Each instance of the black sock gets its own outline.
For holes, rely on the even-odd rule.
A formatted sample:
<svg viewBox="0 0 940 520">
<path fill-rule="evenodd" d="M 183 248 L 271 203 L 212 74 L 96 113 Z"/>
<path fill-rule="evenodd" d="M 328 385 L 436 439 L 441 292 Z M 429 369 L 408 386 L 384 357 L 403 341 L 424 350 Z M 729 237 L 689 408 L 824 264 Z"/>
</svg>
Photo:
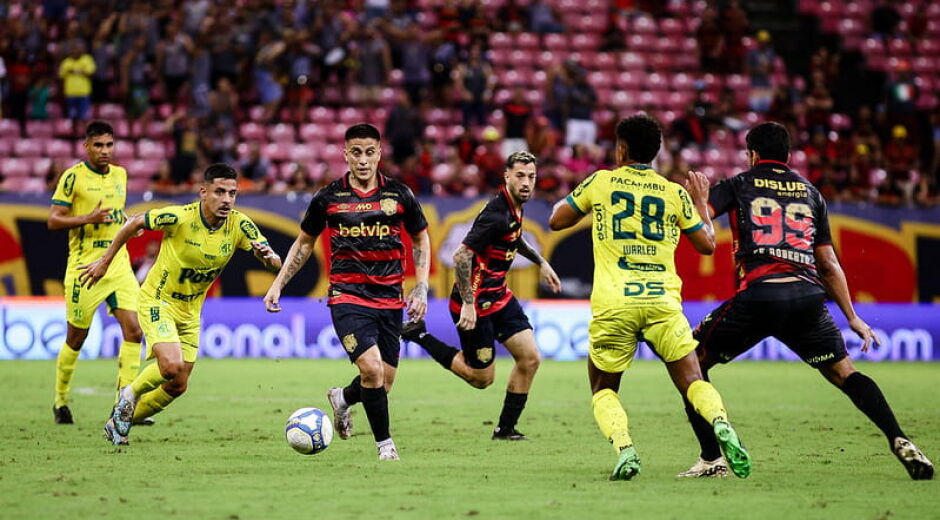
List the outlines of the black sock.
<svg viewBox="0 0 940 520">
<path fill-rule="evenodd" d="M 416 341 L 424 350 L 428 352 L 431 357 L 446 369 L 450 370 L 453 359 L 459 351 L 455 348 L 441 341 L 428 333 L 423 333 Z"/>
<path fill-rule="evenodd" d="M 700 455 L 703 460 L 710 461 L 714 461 L 722 455 L 712 427 L 701 415 L 696 412 L 693 405 L 689 402 L 687 398 L 684 398 L 685 410 L 693 431 L 699 442 L 701 451 Z"/>
<path fill-rule="evenodd" d="M 886 436 L 890 444 L 897 437 L 908 438 L 901 429 L 891 409 L 879 387 L 871 378 L 859 372 L 855 372 L 846 378 L 841 389 L 850 398 L 857 408 L 863 412 Z"/>
<path fill-rule="evenodd" d="M 361 376 L 356 376 L 343 390 L 343 395 L 347 406 L 351 406 L 361 401 Z"/>
<path fill-rule="evenodd" d="M 371 388 L 361 387 L 361 400 L 369 421 L 376 443 L 390 438 L 389 427 L 389 419 L 387 395 L 383 387 Z"/>
<path fill-rule="evenodd" d="M 503 432 L 513 430 L 525 406 L 527 400 L 528 394 L 520 393 L 515 393 L 507 391 L 498 424 L 499 430 Z"/>
</svg>

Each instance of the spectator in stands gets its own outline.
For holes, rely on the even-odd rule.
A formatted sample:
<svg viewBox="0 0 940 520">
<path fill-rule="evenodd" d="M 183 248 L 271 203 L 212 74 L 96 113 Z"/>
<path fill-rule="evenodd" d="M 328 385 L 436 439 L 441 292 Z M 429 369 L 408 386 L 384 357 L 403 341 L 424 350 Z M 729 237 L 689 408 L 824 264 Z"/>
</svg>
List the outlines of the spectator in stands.
<svg viewBox="0 0 940 520">
<path fill-rule="evenodd" d="M 210 93 L 212 89 L 212 54 L 210 50 L 212 37 L 206 30 L 196 35 L 192 63 L 192 73 L 190 83 L 190 107 L 193 114 L 199 117 L 204 117 L 210 111 Z"/>
<path fill-rule="evenodd" d="M 456 152 L 456 156 L 462 164 L 468 164 L 472 163 L 478 146 L 480 144 L 469 129 L 463 127 L 461 132 L 450 144 Z"/>
<path fill-rule="evenodd" d="M 494 190 L 505 184 L 504 176 L 505 168 L 505 156 L 502 155 L 501 151 L 499 130 L 491 126 L 484 129 L 482 135 L 484 142 L 482 150 L 478 150 L 474 157 L 473 162 L 477 167 L 485 185 L 490 190 Z"/>
<path fill-rule="evenodd" d="M 776 54 L 771 44 L 771 34 L 765 30 L 759 30 L 756 36 L 757 46 L 749 51 L 745 63 L 745 73 L 749 75 L 751 87 L 749 97 L 749 105 L 751 110 L 760 113 L 767 112 L 770 108 L 774 95 L 774 91 L 771 76 L 776 58 Z"/>
<path fill-rule="evenodd" d="M 459 45 L 455 40 L 440 38 L 435 41 L 431 54 L 431 85 L 432 103 L 436 106 L 450 106 L 454 97 L 452 91 L 454 83 L 453 76 L 458 63 Z"/>
<path fill-rule="evenodd" d="M 486 45 L 491 31 L 491 23 L 484 9 L 479 0 L 461 0 L 458 10 L 458 17 L 463 31 L 469 38 L 469 45 Z"/>
<path fill-rule="evenodd" d="M 351 47 L 353 59 L 357 64 L 357 79 L 360 102 L 367 105 L 377 106 L 380 104 L 382 87 L 387 83 L 388 77 L 392 69 L 391 52 L 388 43 L 374 25 L 363 26 Z"/>
<path fill-rule="evenodd" d="M 283 34 L 286 47 L 281 57 L 282 68 L 286 69 L 288 82 L 286 95 L 291 114 L 296 123 L 304 123 L 307 119 L 307 109 L 313 98 L 312 83 L 314 79 L 314 60 L 319 49 L 310 41 L 309 34 L 302 30 L 286 29 Z"/>
<path fill-rule="evenodd" d="M 148 190 L 158 195 L 171 196 L 185 192 L 183 188 L 173 177 L 171 162 L 165 160 L 161 165 L 156 174 L 154 174 L 148 187 Z"/>
<path fill-rule="evenodd" d="M 66 102 L 66 113 L 68 118 L 74 121 L 82 121 L 88 119 L 90 115 L 91 75 L 96 71 L 96 66 L 91 56 L 85 52 L 83 44 L 77 42 L 72 44 L 69 55 L 59 64 L 58 77 L 63 80 L 63 92 Z"/>
<path fill-rule="evenodd" d="M 531 31 L 541 34 L 552 33 L 564 33 L 565 27 L 560 21 L 561 17 L 553 7 L 545 0 L 534 0 L 529 4 L 528 11 Z"/>
<path fill-rule="evenodd" d="M 677 152 L 690 146 L 694 146 L 703 151 L 709 144 L 710 142 L 709 136 L 710 132 L 709 126 L 705 120 L 705 109 L 697 106 L 695 103 L 690 103 L 683 117 L 678 118 L 673 122 L 670 133 L 673 141 L 672 151 Z"/>
<path fill-rule="evenodd" d="M 355 21 L 340 12 L 337 6 L 338 2 L 324 2 L 315 20 L 312 32 L 316 36 L 322 59 L 320 66 L 321 74 L 320 81 L 322 85 L 332 84 L 343 84 L 347 79 L 346 59 L 348 54 L 347 45 L 354 32 Z"/>
<path fill-rule="evenodd" d="M 48 102 L 51 95 L 51 89 L 48 79 L 45 75 L 40 75 L 34 81 L 29 90 L 30 110 L 30 119 L 37 120 L 45 120 L 49 118 L 48 107 Z"/>
<path fill-rule="evenodd" d="M 210 123 L 200 132 L 201 136 L 201 147 L 209 161 L 213 163 L 224 163 L 229 164 L 234 162 L 237 157 L 236 148 L 238 144 L 234 133 L 220 119 Z"/>
<path fill-rule="evenodd" d="M 597 126 L 593 119 L 593 112 L 597 102 L 597 95 L 593 88 L 588 81 L 587 72 L 580 68 L 574 72 L 572 87 L 569 93 L 568 99 L 566 131 L 566 145 L 571 146 L 578 144 L 595 144 L 597 136 Z"/>
<path fill-rule="evenodd" d="M 258 51 L 255 56 L 253 73 L 254 85 L 258 93 L 260 101 L 264 107 L 263 120 L 267 122 L 274 122 L 284 95 L 283 88 L 278 79 L 278 60 L 286 47 L 283 41 L 276 39 L 270 31 L 262 31 L 259 36 L 257 45 Z"/>
<path fill-rule="evenodd" d="M 734 73 L 741 71 L 745 53 L 745 49 L 743 39 L 748 30 L 749 24 L 746 11 L 742 8 L 740 2 L 736 0 L 732 0 L 722 12 L 722 27 L 724 35 L 723 71 Z"/>
<path fill-rule="evenodd" d="M 897 33 L 897 29 L 902 19 L 900 14 L 895 6 L 895 0 L 886 0 L 872 10 L 870 16 L 870 21 L 873 33 L 876 37 L 885 38 L 893 36 Z"/>
<path fill-rule="evenodd" d="M 803 148 L 807 161 L 807 170 L 805 174 L 806 178 L 811 182 L 818 185 L 826 169 L 831 169 L 838 157 L 838 149 L 835 143 L 829 140 L 825 127 L 818 126 L 814 128 L 810 142 L 806 144 Z"/>
<path fill-rule="evenodd" d="M 875 175 L 876 168 L 871 149 L 866 144 L 858 143 L 855 148 L 850 165 L 847 196 L 849 200 L 860 202 L 871 202 L 875 200 L 876 194 L 872 180 Z"/>
<path fill-rule="evenodd" d="M 365 10 L 363 21 L 365 24 L 369 24 L 374 19 L 384 18 L 390 11 L 390 4 L 389 0 L 365 0 L 364 4 Z"/>
<path fill-rule="evenodd" d="M 21 129 L 25 129 L 26 115 L 28 103 L 28 92 L 33 78 L 34 68 L 27 58 L 27 51 L 19 47 L 7 67 L 8 83 L 9 87 L 6 93 L 7 111 L 8 117 L 21 121 Z"/>
<path fill-rule="evenodd" d="M 167 131 L 172 135 L 175 152 L 169 163 L 172 179 L 177 184 L 187 183 L 196 169 L 199 150 L 199 133 L 198 122 L 195 118 L 187 116 L 184 109 L 178 109 L 166 122 Z"/>
<path fill-rule="evenodd" d="M 133 266 L 135 277 L 139 283 L 143 283 L 152 266 L 155 264 L 157 256 L 160 250 L 161 244 L 161 240 L 149 240 L 146 244 L 144 254 L 138 258 L 133 262 Z"/>
<path fill-rule="evenodd" d="M 700 65 L 704 72 L 723 72 L 721 59 L 724 54 L 725 49 L 725 39 L 724 34 L 718 20 L 718 12 L 712 7 L 707 7 L 702 14 L 700 23 L 696 32 L 696 36 Z"/>
<path fill-rule="evenodd" d="M 914 190 L 919 179 L 919 175 L 917 174 L 919 153 L 916 144 L 908 138 L 908 130 L 903 126 L 897 125 L 892 128 L 892 139 L 886 144 L 884 152 L 884 160 L 885 168 L 888 174 L 888 180 L 892 185 L 895 191 L 901 194 L 902 202 L 906 204 L 913 204 Z"/>
<path fill-rule="evenodd" d="M 561 131 L 566 128 L 568 101 L 573 82 L 570 70 L 577 68 L 577 64 L 567 61 L 563 64 L 551 67 L 548 72 L 546 84 L 546 94 L 544 100 L 543 112 L 555 130 Z"/>
<path fill-rule="evenodd" d="M 482 49 L 476 45 L 471 48 L 467 62 L 458 64 L 455 73 L 455 83 L 460 94 L 464 126 L 469 127 L 473 125 L 482 126 L 486 124 L 488 110 L 496 80 L 490 65 L 482 60 Z"/>
<path fill-rule="evenodd" d="M 271 188 L 270 193 L 275 194 L 285 194 L 310 192 L 314 190 L 315 184 L 311 177 L 311 173 L 304 164 L 296 163 L 292 163 L 289 167 L 290 174 L 286 181 L 277 181 L 273 183 Z"/>
<path fill-rule="evenodd" d="M 834 103 L 829 91 L 821 79 L 818 78 L 814 80 L 814 84 L 804 101 L 806 110 L 805 117 L 805 125 L 809 127 L 826 126 L 829 124 L 829 116 L 831 115 Z"/>
<path fill-rule="evenodd" d="M 618 52 L 627 50 L 626 42 L 627 38 L 627 29 L 629 26 L 629 22 L 624 12 L 616 7 L 615 5 L 611 5 L 608 10 L 607 17 L 607 25 L 602 35 L 602 42 L 599 50 L 602 52 Z"/>
<path fill-rule="evenodd" d="M 92 100 L 95 104 L 108 101 L 110 97 L 110 88 L 113 84 L 112 69 L 115 62 L 115 48 L 113 44 L 113 31 L 118 19 L 118 13 L 113 12 L 100 22 L 92 42 L 91 53 L 96 65 L 96 69 L 92 76 Z"/>
<path fill-rule="evenodd" d="M 240 164 L 240 169 L 242 177 L 250 180 L 254 182 L 259 182 L 264 180 L 268 175 L 271 170 L 271 164 L 270 160 L 261 154 L 261 147 L 260 143 L 254 142 L 249 145 L 249 154 Z"/>
<path fill-rule="evenodd" d="M 518 83 L 513 89 L 512 97 L 502 107 L 505 123 L 503 134 L 502 154 L 505 158 L 517 151 L 528 151 L 528 145 L 526 139 L 526 131 L 532 119 L 532 106 L 526 101 L 524 86 Z"/>
<path fill-rule="evenodd" d="M 917 128 L 916 102 L 919 96 L 919 88 L 915 83 L 910 64 L 907 60 L 901 60 L 897 65 L 894 78 L 887 83 L 887 90 L 885 98 L 885 108 L 887 115 L 887 121 L 888 125 L 900 124 L 912 128 Z"/>
<path fill-rule="evenodd" d="M 528 16 L 528 12 L 525 7 L 521 6 L 517 0 L 508 0 L 497 10 L 495 19 L 493 21 L 498 31 L 514 33 L 521 32 L 530 26 Z"/>
<path fill-rule="evenodd" d="M 219 81 L 216 89 L 209 93 L 209 112 L 206 119 L 210 124 L 221 123 L 228 132 L 234 132 L 236 124 L 236 111 L 239 105 L 239 95 L 233 84 L 227 78 L 223 77 Z"/>
<path fill-rule="evenodd" d="M 131 120 L 136 120 L 142 117 L 149 108 L 149 89 L 152 84 L 147 59 L 146 38 L 142 35 L 134 38 L 132 45 L 124 55 L 121 60 L 120 78 L 121 84 L 121 89 L 124 94 L 127 114 Z"/>
<path fill-rule="evenodd" d="M 423 137 L 425 125 L 420 113 L 411 103 L 409 95 L 404 92 L 400 92 L 397 102 L 389 114 L 383 134 L 392 147 L 392 159 L 394 164 L 400 165 L 408 158 L 417 154 L 417 141 Z"/>
<path fill-rule="evenodd" d="M 49 163 L 49 167 L 44 176 L 45 184 L 47 192 L 54 192 L 58 184 L 59 178 L 65 169 L 62 165 L 60 160 L 54 159 Z"/>
<path fill-rule="evenodd" d="M 417 106 L 427 96 L 427 92 L 431 79 L 431 72 L 429 66 L 431 50 L 418 25 L 414 22 L 405 30 L 403 40 L 399 45 L 401 56 L 401 65 L 405 90 L 409 98 L 411 105 Z"/>
<path fill-rule="evenodd" d="M 527 132 L 527 142 L 529 151 L 542 161 L 554 156 L 557 149 L 558 136 L 546 116 L 540 116 L 535 120 L 535 124 L 530 126 Z"/>
<path fill-rule="evenodd" d="M 156 61 L 156 67 L 159 72 L 159 78 L 167 100 L 174 103 L 180 103 L 184 94 L 184 88 L 189 80 L 191 73 L 192 56 L 194 51 L 194 43 L 189 36 L 181 31 L 181 22 L 173 20 L 166 25 L 166 36 L 157 44 Z"/>
<path fill-rule="evenodd" d="M 581 143 L 572 146 L 572 155 L 562 163 L 573 175 L 577 179 L 582 179 L 597 169 L 597 164 L 593 156 L 593 145 Z"/>
</svg>

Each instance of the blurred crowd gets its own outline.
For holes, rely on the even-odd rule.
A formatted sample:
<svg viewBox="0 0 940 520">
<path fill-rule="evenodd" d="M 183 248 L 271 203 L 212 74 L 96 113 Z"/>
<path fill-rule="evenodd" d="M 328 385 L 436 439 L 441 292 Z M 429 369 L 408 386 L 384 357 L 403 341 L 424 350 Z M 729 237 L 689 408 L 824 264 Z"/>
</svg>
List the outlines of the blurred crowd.
<svg viewBox="0 0 940 520">
<path fill-rule="evenodd" d="M 220 160 L 240 166 L 244 189 L 278 193 L 312 191 L 342 174 L 342 162 L 325 158 L 276 165 L 259 144 L 245 141 L 239 131 L 241 123 L 308 125 L 314 107 L 355 107 L 382 130 L 387 144 L 381 169 L 407 182 L 419 194 L 476 196 L 500 185 L 504 156 L 523 147 L 540 157 L 538 195 L 554 201 L 592 171 L 614 165 L 614 127 L 617 120 L 640 108 L 658 116 L 665 126 L 665 143 L 655 166 L 669 176 L 708 163 L 707 173 L 716 181 L 746 168 L 739 154 L 747 127 L 764 118 L 780 121 L 791 128 L 795 167 L 822 190 L 826 198 L 894 205 L 937 205 L 940 164 L 940 111 L 918 109 L 918 86 L 909 63 L 901 61 L 886 77 L 882 96 L 874 101 L 841 96 L 848 79 L 839 46 L 821 46 L 811 57 L 808 73 L 800 75 L 782 67 L 771 33 L 752 26 L 740 1 L 717 2 L 613 0 L 599 3 L 609 7 L 598 51 L 618 53 L 629 49 L 628 28 L 639 19 L 672 17 L 677 4 L 699 4 L 697 29 L 698 67 L 693 99 L 684 110 L 670 112 L 641 105 L 628 111 L 603 103 L 589 78 L 593 65 L 569 58 L 545 71 L 544 90 L 536 96 L 520 85 L 499 85 L 489 46 L 494 34 L 532 33 L 540 38 L 569 31 L 553 2 L 507 0 L 486 6 L 475 0 L 44 0 L 40 2 L 0 0 L 0 88 L 2 117 L 22 121 L 50 119 L 57 113 L 74 121 L 77 133 L 98 103 L 121 103 L 130 123 L 162 122 L 172 146 L 149 188 L 157 193 L 187 192 L 203 165 Z M 916 38 L 915 34 L 900 33 L 888 2 L 872 12 L 872 35 Z M 741 89 L 726 81 L 716 90 L 707 79 L 714 77 L 744 77 Z M 732 160 L 703 163 L 712 151 Z M 451 127 L 434 120 L 454 115 Z M 459 124 L 461 132 L 446 131 Z"/>
</svg>

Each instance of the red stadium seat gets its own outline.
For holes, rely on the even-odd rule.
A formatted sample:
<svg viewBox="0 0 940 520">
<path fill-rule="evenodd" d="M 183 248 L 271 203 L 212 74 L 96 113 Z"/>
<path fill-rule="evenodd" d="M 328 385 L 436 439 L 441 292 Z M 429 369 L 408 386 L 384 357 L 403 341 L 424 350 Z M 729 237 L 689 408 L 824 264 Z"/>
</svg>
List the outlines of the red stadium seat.
<svg viewBox="0 0 940 520">
<path fill-rule="evenodd" d="M 512 48 L 494 48 L 489 51 L 489 58 L 492 63 L 495 67 L 503 67 L 509 64 L 510 56 L 512 52 Z"/>
<path fill-rule="evenodd" d="M 43 150 L 45 139 L 38 139 L 27 138 L 23 139 L 20 139 L 14 142 L 14 155 L 21 157 L 41 157 L 43 154 Z"/>
<path fill-rule="evenodd" d="M 296 140 L 296 136 L 294 128 L 292 125 L 281 123 L 280 123 L 267 127 L 267 134 L 270 141 L 278 142 L 291 143 Z"/>
<path fill-rule="evenodd" d="M 657 39 L 655 36 L 639 33 L 631 34 L 627 39 L 627 45 L 630 50 L 636 52 L 646 52 L 654 50 Z"/>
<path fill-rule="evenodd" d="M 10 138 L 0 138 L 0 157 L 6 157 L 11 156 L 16 139 Z"/>
<path fill-rule="evenodd" d="M 641 55 L 635 52 L 622 52 L 618 57 L 619 70 L 634 71 L 641 71 L 645 69 L 646 61 Z"/>
<path fill-rule="evenodd" d="M 307 144 L 293 144 L 290 149 L 290 160 L 294 162 L 306 163 L 314 161 L 317 157 L 317 152 L 314 146 Z"/>
<path fill-rule="evenodd" d="M 263 145 L 261 153 L 270 160 L 275 161 L 284 161 L 289 159 L 292 145 L 281 142 L 273 142 Z"/>
<path fill-rule="evenodd" d="M 45 180 L 40 178 L 25 176 L 17 176 L 15 177 L 9 177 L 4 181 L 3 186 L 7 191 L 21 193 L 41 193 L 46 191 Z"/>
<path fill-rule="evenodd" d="M 71 120 L 64 118 L 51 120 L 54 128 L 54 137 L 72 137 L 75 129 Z"/>
<path fill-rule="evenodd" d="M 326 144 L 321 151 L 321 159 L 328 162 L 345 162 L 344 151 L 344 147 L 334 144 Z"/>
<path fill-rule="evenodd" d="M 645 81 L 646 86 L 651 90 L 667 90 L 669 87 L 663 75 L 654 72 L 646 76 Z"/>
<path fill-rule="evenodd" d="M 614 57 L 611 53 L 602 52 L 597 54 L 594 63 L 594 67 L 599 70 L 612 71 L 616 66 L 616 61 Z"/>
<path fill-rule="evenodd" d="M 547 51 L 539 53 L 534 57 L 538 68 L 547 69 L 561 62 L 563 58 L 562 53 L 554 53 Z"/>
<path fill-rule="evenodd" d="M 356 107 L 347 107 L 340 110 L 337 115 L 339 122 L 347 126 L 351 126 L 355 124 L 366 122 L 366 116 L 364 110 Z"/>
<path fill-rule="evenodd" d="M 31 175 L 32 171 L 31 165 L 32 161 L 19 158 L 5 158 L 0 160 L 0 170 L 8 179 L 16 177 L 27 177 Z"/>
<path fill-rule="evenodd" d="M 654 35 L 659 30 L 655 19 L 649 16 L 642 15 L 635 18 L 632 25 L 632 32 L 639 35 Z"/>
<path fill-rule="evenodd" d="M 317 140 L 322 141 L 327 137 L 323 125 L 312 123 L 308 123 L 300 126 L 300 129 L 299 133 L 301 141 L 306 142 Z"/>
<path fill-rule="evenodd" d="M 332 123 L 336 121 L 336 116 L 335 112 L 332 108 L 320 106 L 310 108 L 309 117 L 311 122 L 321 124 Z"/>
<path fill-rule="evenodd" d="M 611 86 L 624 89 L 638 89 L 643 83 L 643 75 L 635 72 L 622 72 L 616 75 L 615 83 Z"/>
<path fill-rule="evenodd" d="M 26 122 L 26 136 L 33 138 L 50 138 L 54 136 L 54 124 L 50 121 L 40 121 L 32 120 Z"/>
<path fill-rule="evenodd" d="M 44 179 L 49 170 L 53 163 L 53 160 L 50 158 L 37 158 L 32 162 L 31 166 L 32 172 L 32 176 Z"/>
<path fill-rule="evenodd" d="M 566 36 L 562 34 L 545 34 L 543 41 L 543 48 L 553 52 L 558 51 L 566 50 L 570 48 L 570 45 Z"/>
<path fill-rule="evenodd" d="M 347 126 L 341 123 L 337 123 L 335 124 L 327 126 L 327 133 L 326 137 L 328 142 L 335 143 L 343 142 Z"/>
<path fill-rule="evenodd" d="M 73 146 L 71 142 L 69 141 L 57 139 L 53 139 L 46 141 L 44 151 L 48 157 L 60 159 L 63 158 L 71 158 L 75 157 Z"/>
<path fill-rule="evenodd" d="M 249 141 L 260 141 L 262 142 L 266 140 L 265 133 L 265 128 L 261 123 L 247 122 L 241 124 L 239 128 L 239 135 L 241 139 Z"/>
<path fill-rule="evenodd" d="M 515 48 L 520 49 L 536 49 L 540 47 L 539 37 L 534 33 L 523 32 L 517 35 L 515 39 Z"/>
<path fill-rule="evenodd" d="M 907 39 L 899 38 L 894 38 L 889 41 L 888 46 L 888 53 L 893 56 L 900 57 L 905 57 L 911 55 L 911 47 L 910 43 Z"/>
<path fill-rule="evenodd" d="M 489 43 L 491 48 L 495 49 L 512 48 L 513 44 L 512 38 L 510 34 L 500 32 L 490 34 Z"/>
<path fill-rule="evenodd" d="M 10 119 L 0 119 L 0 138 L 20 138 L 20 128 L 19 124 L 16 120 Z"/>
<path fill-rule="evenodd" d="M 369 121 L 371 121 L 380 128 L 384 128 L 386 122 L 388 117 L 388 110 L 382 107 L 378 107 L 373 109 L 370 113 Z"/>
<path fill-rule="evenodd" d="M 600 45 L 600 35 L 595 33 L 584 33 L 580 34 L 575 34 L 571 40 L 571 44 L 574 49 L 578 51 L 596 51 Z"/>
<path fill-rule="evenodd" d="M 147 139 L 140 139 L 137 144 L 137 157 L 143 159 L 163 159 L 167 157 L 166 148 L 163 143 L 154 141 Z"/>
<path fill-rule="evenodd" d="M 121 105 L 113 103 L 103 103 L 95 106 L 94 113 L 96 118 L 111 122 L 114 120 L 126 118 L 124 107 Z"/>
</svg>

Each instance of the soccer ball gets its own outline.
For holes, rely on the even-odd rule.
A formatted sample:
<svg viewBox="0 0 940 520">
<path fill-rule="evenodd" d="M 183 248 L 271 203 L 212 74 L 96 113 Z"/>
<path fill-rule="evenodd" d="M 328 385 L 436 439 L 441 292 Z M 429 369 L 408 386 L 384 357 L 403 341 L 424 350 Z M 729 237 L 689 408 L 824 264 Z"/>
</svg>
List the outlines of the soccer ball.
<svg viewBox="0 0 940 520">
<path fill-rule="evenodd" d="M 321 452 L 327 448 L 333 439 L 333 426 L 328 416 L 318 408 L 301 408 L 292 413 L 287 422 L 285 432 L 288 444 L 296 451 L 302 454 L 315 454 Z"/>
</svg>

